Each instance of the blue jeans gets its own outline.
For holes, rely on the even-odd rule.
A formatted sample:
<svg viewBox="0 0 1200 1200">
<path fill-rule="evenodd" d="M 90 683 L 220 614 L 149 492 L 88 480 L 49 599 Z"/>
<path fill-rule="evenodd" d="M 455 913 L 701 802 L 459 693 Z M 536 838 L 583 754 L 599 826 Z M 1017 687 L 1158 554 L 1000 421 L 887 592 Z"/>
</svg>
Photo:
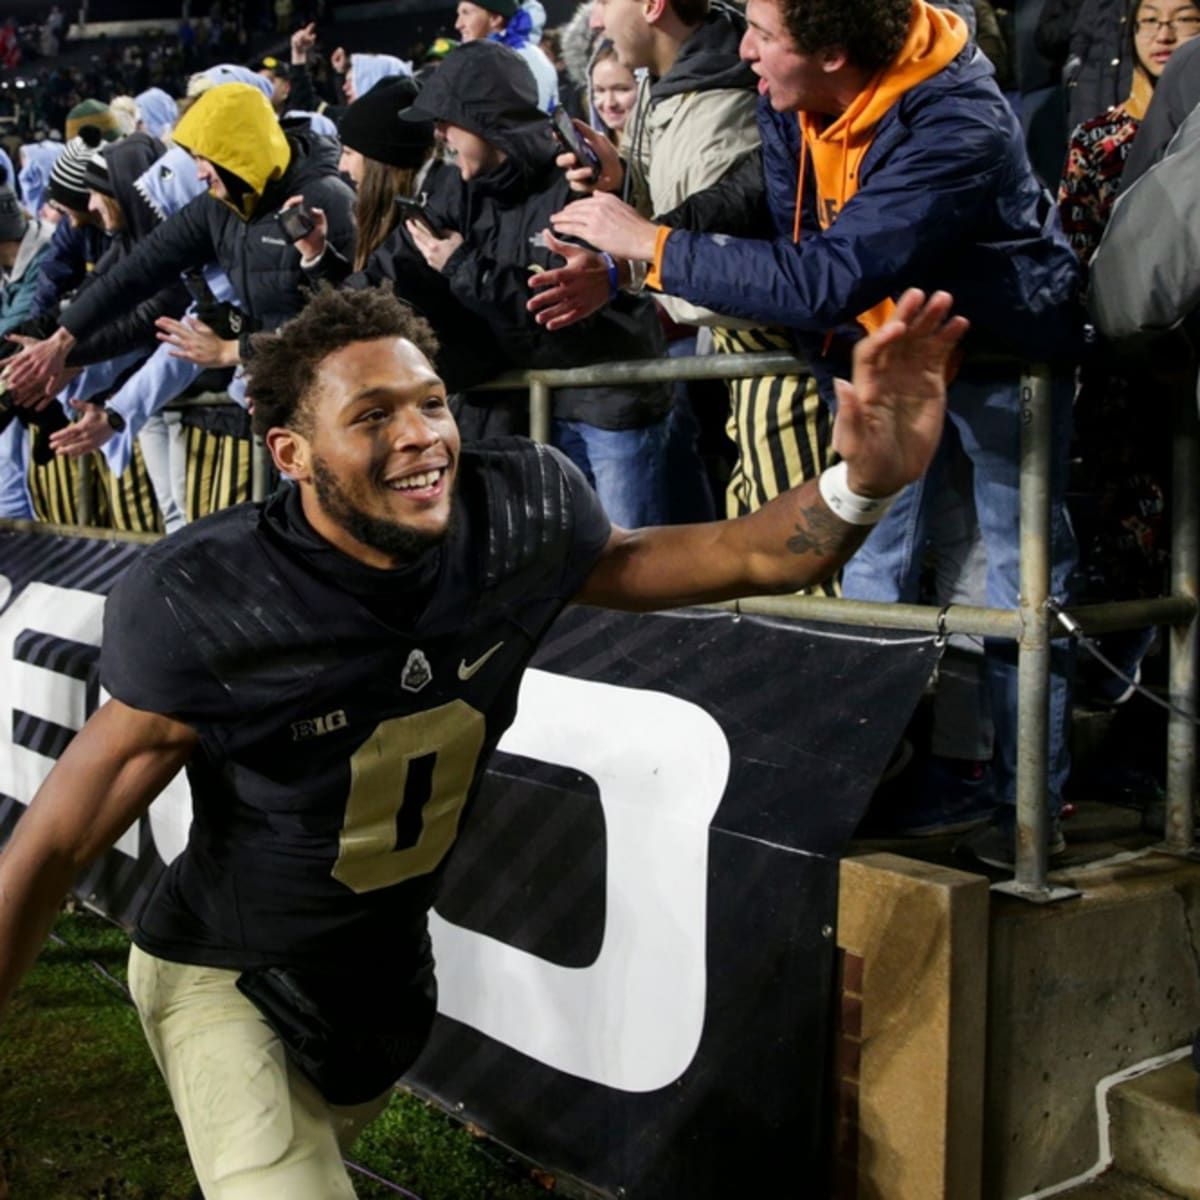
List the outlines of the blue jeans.
<svg viewBox="0 0 1200 1200">
<path fill-rule="evenodd" d="M 33 519 L 35 514 L 28 488 L 27 477 L 29 466 L 29 441 L 26 428 L 16 417 L 11 417 L 5 430 L 0 435 L 0 517 L 10 519 Z"/>
<path fill-rule="evenodd" d="M 666 418 L 636 429 L 606 430 L 581 421 L 553 419 L 550 440 L 581 469 L 595 490 L 610 520 L 618 526 L 629 528 L 666 523 L 665 455 L 667 438 Z"/>
<path fill-rule="evenodd" d="M 1001 608 L 1016 608 L 1019 592 L 1019 381 L 1013 376 L 959 378 L 950 388 L 947 418 L 951 426 L 927 475 L 908 487 L 845 568 L 842 593 L 851 598 L 885 601 L 915 601 L 927 531 L 927 513 L 943 477 L 948 455 L 964 452 L 972 465 L 974 498 L 987 558 L 984 594 L 973 602 Z M 1073 391 L 1070 378 L 1056 379 L 1052 388 L 1051 545 L 1050 593 L 1064 603 L 1076 561 L 1076 545 L 1064 504 Z M 987 639 L 985 650 L 996 745 L 995 769 L 999 799 L 1014 804 L 1017 740 L 1017 676 L 1015 644 L 1004 639 Z M 1069 744 L 1071 652 L 1062 642 L 1056 642 L 1051 657 L 1048 794 L 1051 814 L 1058 813 L 1069 769 Z"/>
</svg>

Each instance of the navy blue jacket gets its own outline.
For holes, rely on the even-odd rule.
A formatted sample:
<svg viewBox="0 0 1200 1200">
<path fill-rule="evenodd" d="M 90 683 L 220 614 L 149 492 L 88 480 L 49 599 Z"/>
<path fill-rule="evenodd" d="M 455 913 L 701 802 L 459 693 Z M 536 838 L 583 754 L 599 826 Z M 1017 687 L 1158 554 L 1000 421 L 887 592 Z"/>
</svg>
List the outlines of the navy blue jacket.
<svg viewBox="0 0 1200 1200">
<path fill-rule="evenodd" d="M 723 312 L 791 329 L 798 347 L 818 372 L 826 331 L 837 331 L 829 367 L 841 372 L 851 343 L 863 334 L 853 318 L 910 286 L 951 291 L 958 310 L 972 321 L 972 346 L 1035 360 L 1071 358 L 1076 351 L 1079 321 L 1077 260 L 1061 230 L 1054 204 L 1032 173 L 1017 120 L 995 84 L 990 63 L 971 45 L 943 70 L 904 94 L 882 119 L 861 167 L 859 187 L 828 230 L 821 231 L 816 218 L 814 172 L 807 173 L 800 245 L 792 242 L 801 134 L 796 113 L 778 113 L 760 99 L 758 117 L 763 146 L 762 175 L 775 236 L 771 241 L 676 230 L 665 243 L 661 266 L 662 291 Z M 748 199 L 742 194 L 735 202 L 743 212 Z"/>
</svg>

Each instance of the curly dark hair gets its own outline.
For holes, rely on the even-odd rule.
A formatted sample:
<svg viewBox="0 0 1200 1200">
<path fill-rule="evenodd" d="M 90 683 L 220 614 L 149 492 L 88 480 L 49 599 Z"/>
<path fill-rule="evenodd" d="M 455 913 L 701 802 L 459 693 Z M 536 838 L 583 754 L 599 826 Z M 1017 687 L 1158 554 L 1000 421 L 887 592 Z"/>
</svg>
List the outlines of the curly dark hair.
<svg viewBox="0 0 1200 1200">
<path fill-rule="evenodd" d="M 886 67 L 897 55 L 905 41 L 912 14 L 912 0 L 779 0 L 781 16 L 788 31 L 800 52 L 809 54 L 840 48 L 854 66 L 874 72 Z"/>
<path fill-rule="evenodd" d="M 253 429 L 261 437 L 271 428 L 282 427 L 306 432 L 310 415 L 305 402 L 314 385 L 321 362 L 331 354 L 352 343 L 396 336 L 411 342 L 434 364 L 439 346 L 430 324 L 410 307 L 399 301 L 387 285 L 376 288 L 338 291 L 325 284 L 299 314 L 274 331 L 252 336 L 247 371 L 247 393 L 253 400 Z"/>
</svg>

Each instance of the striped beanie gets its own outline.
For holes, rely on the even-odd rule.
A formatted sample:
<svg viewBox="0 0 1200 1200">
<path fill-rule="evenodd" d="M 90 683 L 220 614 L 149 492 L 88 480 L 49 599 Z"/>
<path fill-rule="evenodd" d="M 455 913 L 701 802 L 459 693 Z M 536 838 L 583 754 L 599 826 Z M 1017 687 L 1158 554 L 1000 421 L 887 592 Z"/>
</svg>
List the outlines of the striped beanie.
<svg viewBox="0 0 1200 1200">
<path fill-rule="evenodd" d="M 93 129 L 89 129 L 87 136 L 77 136 L 68 141 L 51 170 L 48 186 L 48 199 L 76 212 L 86 212 L 88 208 L 88 185 L 86 179 L 87 165 L 99 140 L 99 134 Z"/>
</svg>

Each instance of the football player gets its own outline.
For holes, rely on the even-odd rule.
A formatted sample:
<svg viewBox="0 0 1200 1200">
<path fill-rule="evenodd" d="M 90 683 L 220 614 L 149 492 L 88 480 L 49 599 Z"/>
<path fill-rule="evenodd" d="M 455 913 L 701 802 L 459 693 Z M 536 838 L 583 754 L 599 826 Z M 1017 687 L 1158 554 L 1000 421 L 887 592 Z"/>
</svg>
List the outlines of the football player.
<svg viewBox="0 0 1200 1200">
<path fill-rule="evenodd" d="M 629 531 L 611 526 L 582 475 L 556 450 L 513 438 L 461 449 L 427 326 L 385 291 L 325 292 L 277 333 L 258 335 L 251 378 L 256 420 L 279 470 L 293 482 L 266 501 L 221 511 L 155 544 L 122 575 L 106 606 L 100 679 L 111 696 L 70 743 L 0 855 L 0 1002 L 36 955 L 77 872 L 112 845 L 183 766 L 195 801 L 188 846 L 165 870 L 135 929 L 128 977 L 152 1051 L 167 1081 L 205 1198 L 353 1197 L 340 1155 L 420 1051 L 436 1011 L 426 913 L 489 754 L 514 716 L 520 677 L 542 635 L 570 600 L 641 611 L 808 586 L 837 569 L 886 509 L 888 498 L 925 470 L 942 434 L 947 359 L 966 327 L 946 294 L 905 293 L 892 320 L 857 346 L 852 381 L 841 383 L 836 442 L 844 463 L 739 520 Z"/>
</svg>

